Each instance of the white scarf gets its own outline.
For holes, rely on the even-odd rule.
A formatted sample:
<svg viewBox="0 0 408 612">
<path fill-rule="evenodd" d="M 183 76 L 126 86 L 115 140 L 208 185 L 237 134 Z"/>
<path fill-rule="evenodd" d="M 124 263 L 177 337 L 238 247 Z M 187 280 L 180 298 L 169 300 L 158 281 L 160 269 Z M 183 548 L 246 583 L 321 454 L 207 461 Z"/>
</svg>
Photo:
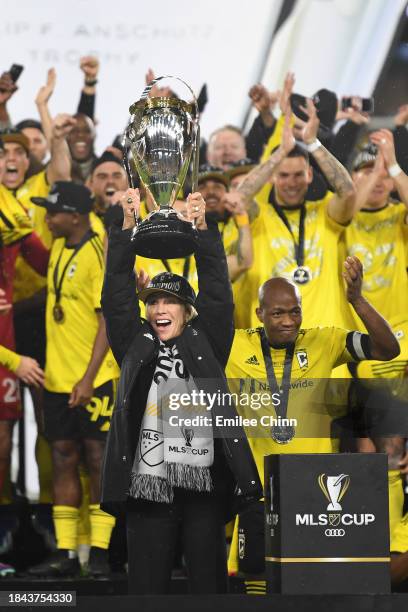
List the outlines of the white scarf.
<svg viewBox="0 0 408 612">
<path fill-rule="evenodd" d="M 212 490 L 210 468 L 214 460 L 214 446 L 212 425 L 202 425 L 191 427 L 183 427 L 183 419 L 201 415 L 210 416 L 205 406 L 180 406 L 176 411 L 169 408 L 169 395 L 173 393 L 188 393 L 191 398 L 191 392 L 196 389 L 194 382 L 187 371 L 175 345 L 169 347 L 161 343 L 156 367 L 147 400 L 131 475 L 130 496 L 154 501 L 172 503 L 174 494 L 173 487 L 179 487 L 190 490 L 208 492 Z M 170 426 L 169 417 L 176 417 L 178 426 Z"/>
</svg>

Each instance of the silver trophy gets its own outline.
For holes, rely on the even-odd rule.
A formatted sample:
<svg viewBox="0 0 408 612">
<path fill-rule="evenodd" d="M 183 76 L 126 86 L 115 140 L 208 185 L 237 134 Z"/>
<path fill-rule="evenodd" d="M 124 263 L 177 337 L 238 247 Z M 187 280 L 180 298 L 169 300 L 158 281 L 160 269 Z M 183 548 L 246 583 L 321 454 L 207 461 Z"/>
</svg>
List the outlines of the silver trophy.
<svg viewBox="0 0 408 612">
<path fill-rule="evenodd" d="M 191 161 L 193 162 L 192 179 L 192 192 L 197 188 L 199 141 L 198 107 L 194 93 L 188 85 L 176 77 L 167 77 L 163 76 L 155 79 L 146 87 L 139 101 L 135 102 L 129 109 L 131 115 L 126 132 L 127 139 L 136 169 L 146 191 L 154 201 L 156 209 L 135 227 L 132 236 L 137 254 L 156 259 L 185 257 L 193 253 L 197 245 L 198 233 L 193 223 L 183 219 L 173 207 L 175 201 L 184 184 Z M 189 103 L 176 97 L 147 97 L 153 85 L 164 78 L 176 79 L 186 85 L 193 98 L 193 102 Z"/>
</svg>

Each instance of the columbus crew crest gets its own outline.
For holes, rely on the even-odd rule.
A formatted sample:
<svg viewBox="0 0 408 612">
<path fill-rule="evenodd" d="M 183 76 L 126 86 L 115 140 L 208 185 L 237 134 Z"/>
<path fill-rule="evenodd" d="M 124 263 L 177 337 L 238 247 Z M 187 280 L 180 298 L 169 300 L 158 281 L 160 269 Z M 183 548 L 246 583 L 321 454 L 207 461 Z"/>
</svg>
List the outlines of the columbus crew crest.
<svg viewBox="0 0 408 612">
<path fill-rule="evenodd" d="M 296 357 L 300 368 L 307 368 L 308 366 L 308 358 L 307 351 L 305 350 L 299 350 L 297 351 L 296 352 Z"/>
</svg>

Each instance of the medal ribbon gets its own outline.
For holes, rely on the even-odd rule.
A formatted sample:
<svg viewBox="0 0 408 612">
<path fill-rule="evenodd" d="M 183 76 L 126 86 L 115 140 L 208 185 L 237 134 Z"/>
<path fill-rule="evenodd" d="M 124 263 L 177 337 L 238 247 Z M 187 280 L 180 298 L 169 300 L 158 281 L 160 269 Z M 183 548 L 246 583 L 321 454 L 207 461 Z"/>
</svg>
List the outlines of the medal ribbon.
<svg viewBox="0 0 408 612">
<path fill-rule="evenodd" d="M 277 204 L 274 201 L 271 203 L 275 211 L 286 227 L 290 233 L 293 241 L 294 247 L 295 257 L 298 267 L 302 267 L 304 264 L 304 253 L 305 231 L 306 208 L 303 202 L 300 209 L 299 228 L 299 240 L 297 244 L 295 237 L 288 219 L 282 207 Z"/>
<path fill-rule="evenodd" d="M 286 418 L 289 398 L 291 372 L 295 346 L 295 343 L 290 343 L 286 349 L 282 381 L 282 391 L 280 391 L 277 381 L 270 352 L 270 346 L 263 327 L 260 333 L 261 346 L 269 385 L 271 393 L 279 393 L 281 400 L 280 405 L 274 407 L 278 417 Z"/>
<path fill-rule="evenodd" d="M 96 235 L 92 230 L 89 230 L 84 236 L 81 240 L 73 249 L 72 255 L 69 258 L 62 272 L 60 279 L 58 281 L 59 267 L 60 263 L 65 246 L 61 249 L 57 262 L 54 269 L 53 276 L 53 282 L 55 293 L 55 305 L 59 304 L 61 296 L 62 288 L 63 283 L 65 275 L 69 265 L 75 256 L 86 242 Z"/>
</svg>

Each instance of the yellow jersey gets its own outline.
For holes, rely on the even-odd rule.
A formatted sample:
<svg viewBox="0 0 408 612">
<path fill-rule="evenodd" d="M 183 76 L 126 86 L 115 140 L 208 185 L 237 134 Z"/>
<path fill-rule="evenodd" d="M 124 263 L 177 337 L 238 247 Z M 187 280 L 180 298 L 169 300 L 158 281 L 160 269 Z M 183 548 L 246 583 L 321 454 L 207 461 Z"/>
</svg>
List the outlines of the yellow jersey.
<svg viewBox="0 0 408 612">
<path fill-rule="evenodd" d="M 10 246 L 22 239 L 33 231 L 33 227 L 30 219 L 26 211 L 19 201 L 13 196 L 11 192 L 2 185 L 0 185 L 0 235 L 1 243 L 5 246 Z"/>
<path fill-rule="evenodd" d="M 21 356 L 9 349 L 2 345 L 0 345 L 0 364 L 12 372 L 15 372 L 19 366 L 21 361 Z"/>
<path fill-rule="evenodd" d="M 238 393 L 237 412 L 245 418 L 256 420 L 245 429 L 258 469 L 261 480 L 263 480 L 263 457 L 267 454 L 278 453 L 319 453 L 338 452 L 338 440 L 330 438 L 333 419 L 344 416 L 346 407 L 337 399 L 342 397 L 341 388 L 337 394 L 337 387 L 345 383 L 330 379 L 332 369 L 347 362 L 358 361 L 358 356 L 353 351 L 354 334 L 361 338 L 361 334 L 334 327 L 320 327 L 300 330 L 296 339 L 290 380 L 289 399 L 287 409 L 287 418 L 294 420 L 295 436 L 288 444 L 280 444 L 271 438 L 272 418 L 277 418 L 276 409 L 268 402 L 263 403 L 260 394 L 269 394 L 269 388 L 260 337 L 260 328 L 236 330 L 232 347 L 226 369 L 226 374 L 231 392 Z M 280 386 L 283 373 L 286 349 L 275 349 L 271 347 L 271 358 L 277 382 Z"/>
<path fill-rule="evenodd" d="M 347 254 L 357 256 L 362 262 L 364 267 L 363 288 L 363 296 L 389 321 L 404 318 L 408 320 L 408 283 L 407 272 L 408 262 L 406 249 L 408 241 L 407 208 L 403 203 L 389 204 L 379 210 L 360 210 L 355 216 L 345 232 L 345 239 Z M 360 319 L 353 313 L 356 328 L 363 330 L 365 329 Z"/>
<path fill-rule="evenodd" d="M 33 229 L 40 238 L 46 248 L 50 249 L 53 241 L 52 235 L 48 227 L 45 219 L 47 211 L 44 207 L 35 205 L 31 201 L 31 197 L 47 197 L 51 188 L 48 183 L 45 169 L 39 173 L 32 176 L 20 187 L 16 190 L 16 197 L 23 205 L 32 221 Z M 46 279 L 33 270 L 20 254 L 16 261 L 15 276 L 13 281 L 14 293 L 13 301 L 17 302 L 21 300 L 30 298 L 46 286 Z M 90 214 L 91 227 L 101 238 L 105 232 L 102 221 L 93 213 Z"/>
<path fill-rule="evenodd" d="M 46 330 L 47 336 L 45 378 L 45 388 L 51 392 L 70 393 L 75 385 L 84 375 L 90 360 L 98 326 L 98 313 L 101 308 L 100 302 L 104 273 L 104 257 L 102 241 L 98 236 L 90 233 L 90 237 L 76 253 L 74 248 L 65 247 L 65 239 L 57 239 L 52 246 L 47 279 L 48 287 L 46 313 Z M 110 350 L 101 365 L 94 382 L 94 387 L 98 387 L 104 383 L 119 376 L 119 369 Z M 60 304 L 64 318 L 62 322 L 55 322 L 53 312 L 56 301 L 56 288 L 62 280 Z M 63 276 L 65 266 L 66 270 Z"/>
<path fill-rule="evenodd" d="M 306 201 L 304 249 L 304 265 L 308 270 L 310 277 L 309 282 L 298 285 L 301 295 L 305 327 L 311 327 L 333 325 L 341 327 L 353 327 L 352 321 L 346 299 L 343 280 L 340 274 L 341 267 L 339 243 L 345 228 L 330 217 L 328 213 L 328 204 L 333 195 L 329 191 L 323 200 L 317 201 Z M 285 208 L 284 211 L 292 231 L 292 235 L 271 204 L 258 198 L 259 214 L 251 226 L 254 254 L 253 266 L 237 280 L 234 293 L 236 297 L 235 326 L 241 328 L 254 327 L 259 324 L 255 310 L 258 305 L 258 290 L 265 281 L 273 277 L 283 277 L 293 280 L 293 275 L 298 266 L 296 262 L 294 239 L 298 242 L 301 207 Z"/>
</svg>

